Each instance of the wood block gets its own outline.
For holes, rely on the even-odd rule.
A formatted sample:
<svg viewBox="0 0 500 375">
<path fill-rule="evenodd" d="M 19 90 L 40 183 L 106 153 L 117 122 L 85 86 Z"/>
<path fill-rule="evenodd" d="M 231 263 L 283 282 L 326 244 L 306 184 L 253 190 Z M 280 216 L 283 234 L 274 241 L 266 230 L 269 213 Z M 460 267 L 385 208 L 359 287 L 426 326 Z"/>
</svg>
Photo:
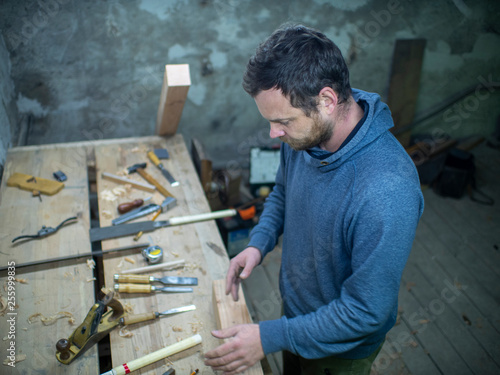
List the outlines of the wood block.
<svg viewBox="0 0 500 375">
<path fill-rule="evenodd" d="M 239 297 L 238 301 L 234 301 L 231 295 L 225 295 L 225 279 L 221 280 L 214 280 L 212 284 L 213 288 L 213 302 L 216 321 L 218 329 L 223 329 L 240 324 L 252 324 L 253 322 L 250 316 L 241 287 L 239 289 Z M 260 362 L 253 366 L 253 367 L 242 373 L 248 375 L 262 375 L 263 371 Z"/>
<path fill-rule="evenodd" d="M 164 78 L 157 116 L 156 131 L 156 135 L 172 135 L 176 133 L 191 82 L 189 68 L 189 64 L 174 64 L 165 66 Z"/>
<path fill-rule="evenodd" d="M 408 127 L 413 121 L 419 89 L 421 70 L 426 42 L 424 39 L 415 39 L 411 40 L 397 40 L 395 46 L 392 64 L 387 102 L 392 114 L 395 126 L 393 130 L 397 131 L 402 128 Z M 407 130 L 397 135 L 398 140 L 405 147 L 409 146 L 410 140 L 411 130 Z"/>
<path fill-rule="evenodd" d="M 32 191 L 38 191 L 42 194 L 51 195 L 55 194 L 64 188 L 64 184 L 60 182 L 54 180 L 50 180 L 20 173 L 13 173 L 9 178 L 7 182 L 7 186 L 17 187 L 23 190 Z"/>
</svg>

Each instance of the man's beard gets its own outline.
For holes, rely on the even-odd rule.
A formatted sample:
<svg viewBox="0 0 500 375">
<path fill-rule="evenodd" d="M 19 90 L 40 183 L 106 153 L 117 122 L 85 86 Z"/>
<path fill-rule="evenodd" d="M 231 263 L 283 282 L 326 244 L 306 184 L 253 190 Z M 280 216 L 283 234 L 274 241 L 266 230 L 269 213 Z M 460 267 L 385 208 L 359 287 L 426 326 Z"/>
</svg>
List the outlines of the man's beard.
<svg viewBox="0 0 500 375">
<path fill-rule="evenodd" d="M 333 122 L 326 122 L 322 121 L 318 118 L 313 118 L 314 121 L 308 135 L 302 138 L 291 138 L 286 136 L 280 137 L 280 140 L 288 144 L 293 150 L 299 151 L 306 150 L 325 143 L 332 137 L 334 126 Z"/>
</svg>

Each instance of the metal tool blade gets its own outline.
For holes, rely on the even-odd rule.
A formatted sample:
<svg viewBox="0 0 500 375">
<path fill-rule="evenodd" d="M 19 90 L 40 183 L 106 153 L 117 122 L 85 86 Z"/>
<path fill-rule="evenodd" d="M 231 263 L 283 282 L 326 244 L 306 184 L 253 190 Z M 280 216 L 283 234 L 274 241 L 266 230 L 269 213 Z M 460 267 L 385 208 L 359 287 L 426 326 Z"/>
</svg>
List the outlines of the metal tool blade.
<svg viewBox="0 0 500 375">
<path fill-rule="evenodd" d="M 142 217 L 154 212 L 158 211 L 162 207 L 158 205 L 152 203 L 145 206 L 140 207 L 133 210 L 120 216 L 112 221 L 113 226 L 114 225 L 118 225 L 137 218 Z"/>
<path fill-rule="evenodd" d="M 198 279 L 195 277 L 184 277 L 168 276 L 164 276 L 166 277 L 158 278 L 154 278 L 154 281 L 157 281 L 167 285 L 198 285 Z"/>
<path fill-rule="evenodd" d="M 181 287 L 159 287 L 151 286 L 151 291 L 157 291 L 169 293 L 188 293 L 193 292 L 193 288 Z"/>
<path fill-rule="evenodd" d="M 165 167 L 163 167 L 162 166 L 161 171 L 165 177 L 171 185 L 172 187 L 179 186 L 179 182 L 175 179 Z"/>
<path fill-rule="evenodd" d="M 152 231 L 158 228 L 169 225 L 169 221 L 143 221 L 135 223 L 124 224 L 113 226 L 97 228 L 91 228 L 89 232 L 91 242 L 120 237 L 128 235 L 136 234 L 141 231 L 146 232 Z"/>
<path fill-rule="evenodd" d="M 159 312 L 158 315 L 162 316 L 163 315 L 168 315 L 183 312 L 191 311 L 196 309 L 196 306 L 194 305 L 187 305 L 189 306 L 185 306 L 177 308 L 170 309 L 163 312 Z"/>
</svg>

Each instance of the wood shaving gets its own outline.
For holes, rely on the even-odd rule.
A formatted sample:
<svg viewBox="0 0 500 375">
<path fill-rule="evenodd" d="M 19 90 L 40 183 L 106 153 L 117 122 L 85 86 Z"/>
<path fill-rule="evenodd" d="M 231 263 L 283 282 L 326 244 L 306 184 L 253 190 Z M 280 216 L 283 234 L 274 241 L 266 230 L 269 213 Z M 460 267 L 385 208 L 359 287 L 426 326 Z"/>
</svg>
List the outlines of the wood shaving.
<svg viewBox="0 0 500 375">
<path fill-rule="evenodd" d="M 86 278 L 88 279 L 85 281 L 89 282 L 98 280 L 94 277 L 90 278 Z"/>
<path fill-rule="evenodd" d="M 133 312 L 133 305 L 129 303 L 125 303 L 124 305 L 123 303 L 124 312 L 129 313 L 127 314 L 132 314 Z"/>
<path fill-rule="evenodd" d="M 22 284 L 28 284 L 28 280 L 27 279 L 15 278 L 15 281 Z"/>
<path fill-rule="evenodd" d="M 103 210 L 102 212 L 102 216 L 107 219 L 109 219 L 113 218 L 113 216 L 111 212 L 107 210 Z"/>
<path fill-rule="evenodd" d="M 88 259 L 87 262 L 87 266 L 90 268 L 88 269 L 94 270 L 96 264 L 94 260 L 92 259 Z"/>
<path fill-rule="evenodd" d="M 25 354 L 20 354 L 15 356 L 15 359 L 14 363 L 16 363 L 24 361 L 27 357 L 27 355 Z M 3 364 L 8 366 L 11 362 L 8 358 L 3 361 Z"/>
<path fill-rule="evenodd" d="M 122 197 L 126 195 L 127 191 L 126 191 L 125 187 L 121 186 L 117 187 L 116 186 L 113 190 L 112 188 L 112 193 L 116 196 Z"/>
<path fill-rule="evenodd" d="M 0 296 L 0 315 L 2 315 L 3 316 L 8 306 L 7 301 L 4 296 Z"/>
<path fill-rule="evenodd" d="M 179 254 L 175 252 L 171 251 L 169 252 L 175 257 L 179 257 Z"/>
<path fill-rule="evenodd" d="M 112 202 L 117 200 L 117 197 L 109 190 L 105 190 L 100 193 L 100 198 L 103 200 L 107 201 L 111 201 Z"/>
<path fill-rule="evenodd" d="M 128 257 L 125 257 L 124 260 L 132 264 L 134 264 L 137 262 L 133 259 Z"/>
<path fill-rule="evenodd" d="M 2 340 L 4 341 L 8 340 L 8 336 L 5 336 L 5 338 L 4 336 Z"/>
<path fill-rule="evenodd" d="M 182 328 L 177 326 L 173 326 L 172 329 L 174 332 L 183 332 L 183 329 Z"/>
<path fill-rule="evenodd" d="M 58 312 L 58 313 L 47 318 L 41 313 L 35 313 L 28 317 L 28 324 L 32 324 L 37 321 L 39 317 L 42 324 L 46 326 L 54 324 L 57 320 L 64 318 L 69 318 L 68 323 L 73 324 L 75 323 L 75 320 L 72 314 L 69 312 L 61 311 L 63 312 Z"/>
<path fill-rule="evenodd" d="M 419 324 L 427 324 L 431 321 L 428 319 L 421 319 L 423 320 L 419 320 Z"/>
<path fill-rule="evenodd" d="M 119 336 L 122 337 L 132 337 L 134 334 L 128 330 L 129 329 L 125 326 L 119 330 Z"/>
</svg>

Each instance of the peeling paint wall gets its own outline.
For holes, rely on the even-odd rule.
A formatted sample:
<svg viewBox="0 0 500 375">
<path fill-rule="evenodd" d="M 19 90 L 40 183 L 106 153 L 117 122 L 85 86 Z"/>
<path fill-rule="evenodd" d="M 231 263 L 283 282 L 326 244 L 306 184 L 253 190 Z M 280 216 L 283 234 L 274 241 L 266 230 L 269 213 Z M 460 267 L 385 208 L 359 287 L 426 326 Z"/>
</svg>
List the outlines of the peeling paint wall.
<svg viewBox="0 0 500 375">
<path fill-rule="evenodd" d="M 12 64 L 11 72 L 19 114 L 32 114 L 33 122 L 27 143 L 36 144 L 150 135 L 154 133 L 155 123 L 165 63 L 186 63 L 190 65 L 192 83 L 179 128 L 188 143 L 192 136 L 201 139 L 218 167 L 247 167 L 250 146 L 269 145 L 268 125 L 260 116 L 253 101 L 241 88 L 241 79 L 246 63 L 258 44 L 283 22 L 296 22 L 320 29 L 339 45 L 350 65 L 352 86 L 377 92 L 385 99 L 395 39 L 401 38 L 425 38 L 427 43 L 417 105 L 418 114 L 467 87 L 500 80 L 499 31 L 500 2 L 483 0 L 414 1 L 410 0 L 290 1 L 186 0 L 86 1 L 64 0 L 4 0 L 0 5 L 0 22 L 2 33 Z M 428 132 L 438 128 L 458 136 L 491 133 L 500 114 L 498 88 L 486 87 L 479 91 L 482 97 L 467 98 L 422 124 L 418 130 Z"/>
<path fill-rule="evenodd" d="M 6 159 L 7 149 L 12 146 L 12 139 L 16 136 L 15 129 L 17 118 L 17 111 L 14 100 L 14 84 L 11 78 L 11 69 L 10 58 L 3 38 L 0 34 L 0 180 L 1 180 Z"/>
</svg>

